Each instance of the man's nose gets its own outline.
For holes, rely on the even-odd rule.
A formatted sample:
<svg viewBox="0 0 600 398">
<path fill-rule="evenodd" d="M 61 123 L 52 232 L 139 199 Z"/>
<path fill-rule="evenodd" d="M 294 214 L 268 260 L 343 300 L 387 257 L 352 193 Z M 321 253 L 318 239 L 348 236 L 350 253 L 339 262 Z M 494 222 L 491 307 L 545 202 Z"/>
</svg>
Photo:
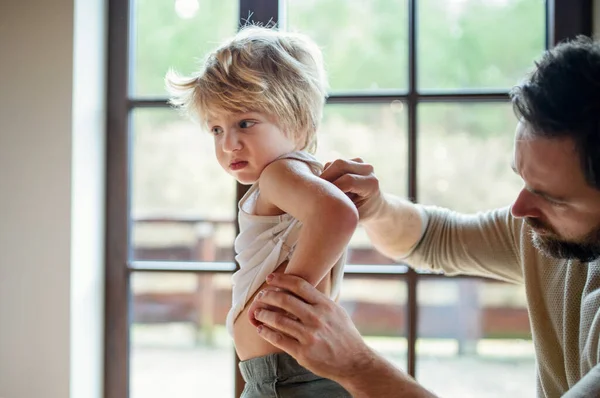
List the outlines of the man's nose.
<svg viewBox="0 0 600 398">
<path fill-rule="evenodd" d="M 511 208 L 511 212 L 514 217 L 518 218 L 522 218 L 527 217 L 536 218 L 540 217 L 541 213 L 536 203 L 538 198 L 532 193 L 527 190 L 528 189 L 523 188 L 519 193 L 513 204 Z"/>
</svg>

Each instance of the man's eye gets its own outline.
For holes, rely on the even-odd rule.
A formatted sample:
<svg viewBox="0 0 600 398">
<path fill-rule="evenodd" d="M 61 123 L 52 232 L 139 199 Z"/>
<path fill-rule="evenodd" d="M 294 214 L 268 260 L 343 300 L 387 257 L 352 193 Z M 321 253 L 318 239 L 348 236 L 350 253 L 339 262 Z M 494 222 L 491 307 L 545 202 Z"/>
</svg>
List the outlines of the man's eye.
<svg viewBox="0 0 600 398">
<path fill-rule="evenodd" d="M 216 136 L 217 135 L 221 134 L 223 131 L 224 130 L 220 127 L 214 127 L 212 128 L 211 129 L 211 133 Z"/>
<path fill-rule="evenodd" d="M 564 207 L 565 205 L 564 203 L 555 201 L 553 200 L 548 199 L 548 201 L 552 206 L 557 207 Z"/>
<path fill-rule="evenodd" d="M 545 201 L 551 205 L 551 206 L 558 207 L 564 207 L 565 205 L 565 203 L 548 197 L 544 197 Z"/>
<path fill-rule="evenodd" d="M 254 121 L 248 120 L 244 120 L 239 123 L 239 127 L 245 129 L 245 128 L 249 128 L 255 125 L 256 124 Z"/>
</svg>

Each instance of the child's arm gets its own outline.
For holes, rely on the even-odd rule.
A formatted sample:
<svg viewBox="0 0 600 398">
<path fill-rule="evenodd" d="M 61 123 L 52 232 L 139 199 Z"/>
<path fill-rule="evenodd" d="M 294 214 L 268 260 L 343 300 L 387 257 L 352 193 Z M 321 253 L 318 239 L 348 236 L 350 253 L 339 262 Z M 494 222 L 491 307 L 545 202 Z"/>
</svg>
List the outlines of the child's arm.
<svg viewBox="0 0 600 398">
<path fill-rule="evenodd" d="M 358 212 L 350 199 L 334 185 L 313 174 L 306 163 L 290 159 L 283 159 L 274 162 L 267 166 L 262 173 L 259 181 L 260 193 L 263 199 L 296 218 L 303 223 L 299 239 L 285 272 L 301 277 L 316 286 L 327 274 L 343 253 L 358 224 Z"/>
</svg>

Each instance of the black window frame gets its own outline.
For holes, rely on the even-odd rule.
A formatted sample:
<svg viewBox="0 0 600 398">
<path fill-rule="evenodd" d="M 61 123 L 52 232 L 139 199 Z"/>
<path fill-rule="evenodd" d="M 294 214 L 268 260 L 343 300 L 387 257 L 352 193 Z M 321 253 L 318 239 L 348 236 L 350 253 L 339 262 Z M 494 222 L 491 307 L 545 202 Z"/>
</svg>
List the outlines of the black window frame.
<svg viewBox="0 0 600 398">
<path fill-rule="evenodd" d="M 158 262 L 130 261 L 130 230 L 131 222 L 129 210 L 130 196 L 129 163 L 131 156 L 129 116 L 132 110 L 140 108 L 167 108 L 166 98 L 130 98 L 128 88 L 131 71 L 129 63 L 130 46 L 132 34 L 129 28 L 132 24 L 131 0 L 108 0 L 108 61 L 107 114 L 106 203 L 105 338 L 104 369 L 104 397 L 109 398 L 125 398 L 129 396 L 129 330 L 131 306 L 130 275 L 135 272 L 233 272 L 234 266 L 219 266 L 209 263 L 187 263 L 178 268 Z M 328 103 L 388 103 L 395 100 L 404 101 L 408 114 L 408 198 L 417 201 L 417 109 L 419 104 L 428 102 L 445 103 L 508 102 L 508 91 L 465 91 L 420 93 L 417 89 L 416 24 L 418 0 L 407 0 L 409 9 L 408 33 L 408 90 L 384 94 L 334 94 L 329 97 Z M 546 0 L 546 48 L 579 34 L 592 35 L 592 0 Z M 405 266 L 400 265 L 380 268 L 376 272 L 366 267 L 348 267 L 347 273 L 351 275 L 403 279 L 407 285 L 407 371 L 411 376 L 416 377 L 416 349 L 418 310 L 417 294 L 418 282 L 424 278 L 446 278 L 442 275 L 420 274 Z M 278 0 L 239 0 L 240 15 L 245 20 L 251 14 L 253 21 L 262 23 L 277 22 L 280 12 Z M 241 393 L 243 382 L 236 366 L 236 397 Z M 236 193 L 238 201 L 244 192 L 244 187 L 238 184 Z"/>
</svg>

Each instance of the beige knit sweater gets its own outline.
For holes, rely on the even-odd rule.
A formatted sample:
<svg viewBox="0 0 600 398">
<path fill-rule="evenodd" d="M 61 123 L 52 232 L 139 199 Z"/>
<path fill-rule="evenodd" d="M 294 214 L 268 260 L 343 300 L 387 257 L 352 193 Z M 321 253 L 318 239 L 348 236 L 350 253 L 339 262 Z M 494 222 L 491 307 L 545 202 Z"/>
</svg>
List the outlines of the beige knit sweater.
<svg viewBox="0 0 600 398">
<path fill-rule="evenodd" d="M 542 397 L 600 397 L 600 262 L 582 263 L 578 261 L 549 259 L 538 252 L 532 245 L 527 224 L 511 216 L 509 207 L 474 215 L 462 215 L 445 209 L 422 206 L 427 216 L 427 226 L 421 241 L 404 260 L 416 268 L 452 275 L 477 275 L 525 285 L 527 301 L 537 361 L 537 396 Z"/>
</svg>

